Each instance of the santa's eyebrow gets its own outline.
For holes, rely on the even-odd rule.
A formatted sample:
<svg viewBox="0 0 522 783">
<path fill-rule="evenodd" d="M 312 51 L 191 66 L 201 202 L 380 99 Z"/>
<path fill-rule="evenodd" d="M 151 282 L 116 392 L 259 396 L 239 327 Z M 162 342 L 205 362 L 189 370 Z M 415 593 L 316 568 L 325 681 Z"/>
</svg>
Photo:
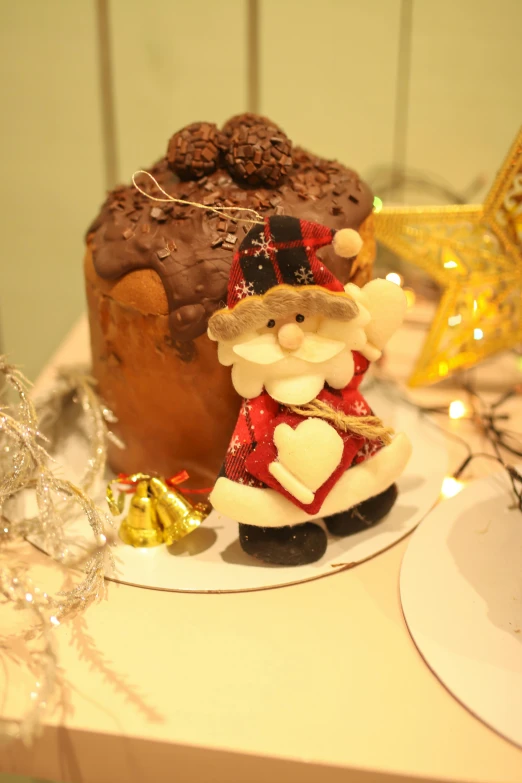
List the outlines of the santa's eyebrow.
<svg viewBox="0 0 522 783">
<path fill-rule="evenodd" d="M 209 320 L 209 328 L 214 339 L 230 340 L 235 339 L 248 330 L 258 328 L 271 320 L 298 312 L 306 316 L 316 315 L 341 321 L 351 321 L 359 314 L 358 306 L 352 297 L 346 292 L 331 292 L 319 286 L 309 286 L 299 290 L 287 285 L 278 285 L 267 292 L 263 297 L 251 296 L 239 302 L 232 310 L 224 309 L 213 314 Z"/>
</svg>

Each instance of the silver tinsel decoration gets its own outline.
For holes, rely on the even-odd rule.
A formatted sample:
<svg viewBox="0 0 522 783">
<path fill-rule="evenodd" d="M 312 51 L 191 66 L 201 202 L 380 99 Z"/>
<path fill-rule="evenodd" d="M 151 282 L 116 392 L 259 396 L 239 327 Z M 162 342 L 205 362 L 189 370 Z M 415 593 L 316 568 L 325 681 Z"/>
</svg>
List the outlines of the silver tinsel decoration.
<svg viewBox="0 0 522 783">
<path fill-rule="evenodd" d="M 107 422 L 115 422 L 114 415 L 96 398 L 93 379 L 74 368 L 60 373 L 56 388 L 36 407 L 29 396 L 27 382 L 19 371 L 0 357 L 0 374 L 18 395 L 18 405 L 0 408 L 0 603 L 10 602 L 14 608 L 28 610 L 35 622 L 21 638 L 26 645 L 31 662 L 31 670 L 37 674 L 34 686 L 28 696 L 28 709 L 23 721 L 11 733 L 29 743 L 35 735 L 57 685 L 57 662 L 54 634 L 63 619 L 85 609 L 105 594 L 104 576 L 113 563 L 111 548 L 111 519 L 96 506 L 88 494 L 104 473 L 109 433 Z M 13 565 L 12 546 L 29 535 L 36 536 L 45 550 L 65 566 L 83 570 L 83 578 L 74 588 L 51 596 L 35 585 L 21 565 Z M 81 412 L 79 420 L 92 452 L 79 485 L 54 475 L 52 459 L 48 452 L 56 446 L 64 419 L 76 402 Z M 91 550 L 79 561 L 71 562 L 66 543 L 65 524 L 78 506 L 86 518 L 92 531 L 93 542 Z M 33 518 L 13 519 L 9 512 L 22 492 L 34 491 L 39 512 Z M 41 643 L 38 649 L 32 644 L 37 638 Z M 0 644 L 7 641 L 0 630 Z"/>
</svg>

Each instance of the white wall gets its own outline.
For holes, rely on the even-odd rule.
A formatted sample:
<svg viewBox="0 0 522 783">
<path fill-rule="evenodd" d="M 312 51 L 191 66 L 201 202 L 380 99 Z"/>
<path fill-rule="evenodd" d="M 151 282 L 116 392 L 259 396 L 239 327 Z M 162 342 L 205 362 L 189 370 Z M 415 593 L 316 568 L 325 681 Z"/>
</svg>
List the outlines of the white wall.
<svg viewBox="0 0 522 783">
<path fill-rule="evenodd" d="M 106 183 L 115 176 L 127 181 L 136 167 L 146 166 L 164 153 L 169 135 L 188 122 L 204 119 L 220 123 L 233 113 L 253 108 L 255 72 L 259 81 L 258 109 L 282 125 L 295 142 L 340 159 L 367 175 L 390 165 L 413 167 L 443 177 L 455 190 L 463 191 L 478 175 L 484 178 L 477 195 L 483 196 L 522 119 L 518 82 L 522 67 L 522 3 L 517 0 L 253 0 L 41 0 L 0 0 L 0 129 L 2 253 L 0 257 L 0 329 L 4 350 L 33 378 L 83 309 L 82 260 L 83 234 L 104 195 Z M 248 23 L 253 7 L 258 17 L 258 58 L 249 47 Z M 411 188 L 396 197 L 404 199 L 427 198 Z M 107 38 L 100 31 L 104 21 L 109 23 Z"/>
</svg>

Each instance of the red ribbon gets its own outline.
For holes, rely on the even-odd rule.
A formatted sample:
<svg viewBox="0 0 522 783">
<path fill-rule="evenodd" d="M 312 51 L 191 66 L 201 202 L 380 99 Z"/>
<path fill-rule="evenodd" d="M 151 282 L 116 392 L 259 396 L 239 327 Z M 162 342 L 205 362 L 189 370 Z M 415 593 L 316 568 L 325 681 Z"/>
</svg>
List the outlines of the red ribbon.
<svg viewBox="0 0 522 783">
<path fill-rule="evenodd" d="M 178 485 L 184 482 L 190 478 L 189 474 L 186 470 L 184 470 L 164 480 L 167 486 L 179 488 L 177 489 L 184 494 L 208 494 L 212 491 L 212 487 L 210 488 L 191 489 L 178 487 Z M 129 486 L 129 490 L 124 490 L 128 493 L 133 493 L 138 483 L 130 480 L 130 474 L 118 473 L 118 479 L 119 483 Z"/>
</svg>

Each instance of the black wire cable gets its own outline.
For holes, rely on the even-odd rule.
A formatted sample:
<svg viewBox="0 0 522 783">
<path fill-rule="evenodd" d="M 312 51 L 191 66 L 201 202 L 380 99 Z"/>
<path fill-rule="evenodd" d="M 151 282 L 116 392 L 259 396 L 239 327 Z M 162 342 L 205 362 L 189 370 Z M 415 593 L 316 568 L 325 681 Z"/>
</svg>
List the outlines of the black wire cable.
<svg viewBox="0 0 522 783">
<path fill-rule="evenodd" d="M 434 421 L 428 414 L 440 414 L 449 416 L 449 406 L 421 406 L 402 393 L 397 383 L 391 377 L 383 375 L 371 379 L 377 384 L 385 385 L 387 390 L 392 389 L 398 399 L 416 410 L 423 416 L 424 421 L 461 445 L 467 451 L 467 455 L 457 469 L 453 472 L 452 477 L 458 479 L 474 459 L 481 458 L 490 459 L 501 465 L 508 475 L 513 492 L 517 500 L 517 507 L 522 513 L 522 476 L 516 468 L 505 460 L 502 455 L 502 449 L 515 456 L 522 457 L 522 452 L 506 443 L 505 436 L 510 435 L 521 436 L 513 431 L 499 429 L 496 424 L 497 420 L 509 420 L 509 414 L 497 412 L 502 405 L 516 395 L 516 389 L 511 389 L 502 393 L 499 398 L 490 404 L 485 403 L 476 390 L 468 384 L 463 385 L 463 390 L 469 394 L 472 415 L 458 418 L 475 422 L 490 444 L 495 453 L 475 452 L 463 437 L 448 430 Z M 473 397 L 479 402 L 480 411 L 473 402 Z"/>
</svg>

